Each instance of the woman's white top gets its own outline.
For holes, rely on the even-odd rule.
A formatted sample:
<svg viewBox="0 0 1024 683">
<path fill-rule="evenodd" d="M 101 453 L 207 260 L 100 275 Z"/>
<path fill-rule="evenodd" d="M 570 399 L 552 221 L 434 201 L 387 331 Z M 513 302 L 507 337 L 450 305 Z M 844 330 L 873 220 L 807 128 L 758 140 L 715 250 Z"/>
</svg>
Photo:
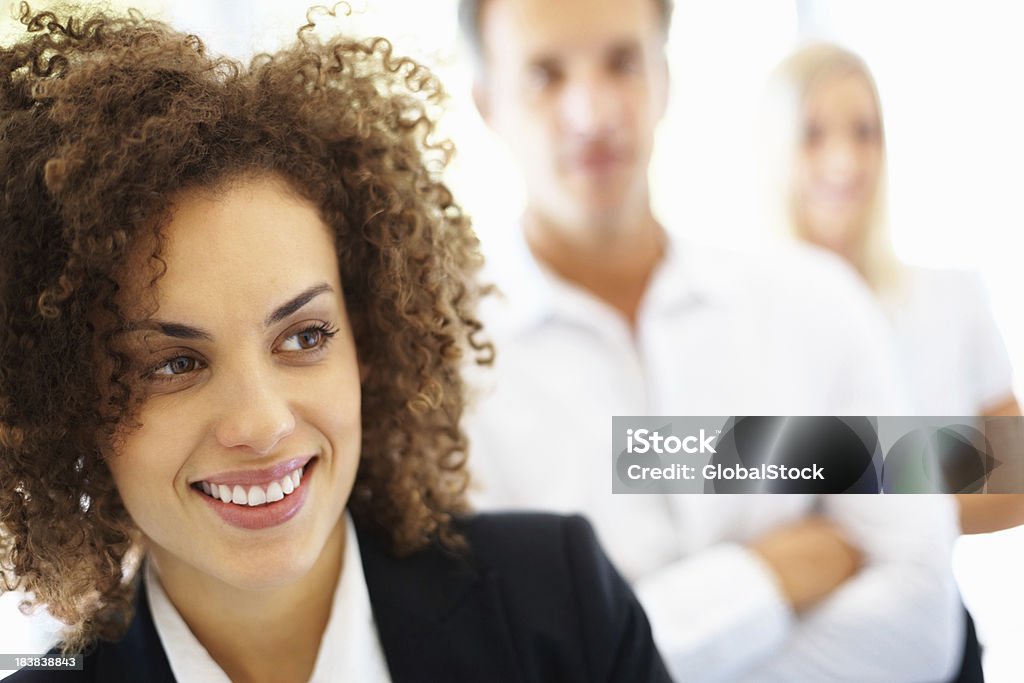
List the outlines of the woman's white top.
<svg viewBox="0 0 1024 683">
<path fill-rule="evenodd" d="M 329 619 L 320 646 L 310 683 L 333 683 L 339 681 L 388 682 L 390 678 L 373 617 L 354 526 L 346 512 L 346 543 L 342 572 L 336 587 Z M 193 634 L 165 593 L 150 563 L 146 561 L 144 578 L 153 620 L 175 679 L 183 683 L 231 683 L 228 677 Z"/>
<path fill-rule="evenodd" d="M 956 270 L 907 267 L 899 287 L 893 294 L 883 298 L 883 305 L 890 318 L 911 397 L 915 402 L 915 414 L 941 416 L 974 416 L 1013 397 L 1013 372 L 1006 346 L 994 317 L 981 279 L 974 273 Z"/>
</svg>

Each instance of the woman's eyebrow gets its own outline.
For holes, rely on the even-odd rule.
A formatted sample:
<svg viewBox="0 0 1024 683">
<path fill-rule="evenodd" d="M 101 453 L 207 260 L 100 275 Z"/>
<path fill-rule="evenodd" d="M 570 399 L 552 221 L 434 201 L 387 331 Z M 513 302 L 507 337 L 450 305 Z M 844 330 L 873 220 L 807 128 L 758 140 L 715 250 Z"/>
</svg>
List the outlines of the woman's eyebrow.
<svg viewBox="0 0 1024 683">
<path fill-rule="evenodd" d="M 269 326 L 282 320 L 303 307 L 313 299 L 319 295 L 326 292 L 333 292 L 333 288 L 328 283 L 320 283 L 310 287 L 277 308 L 265 319 L 265 326 Z"/>
<path fill-rule="evenodd" d="M 155 330 L 166 336 L 180 339 L 213 341 L 213 336 L 210 332 L 188 324 L 154 320 L 148 320 L 137 322 L 129 323 L 124 331 Z M 269 326 L 280 321 L 300 309 L 316 297 L 327 292 L 333 292 L 333 288 L 328 283 L 321 283 L 310 287 L 275 309 L 265 320 L 265 326 Z"/>
<path fill-rule="evenodd" d="M 191 325 L 150 319 L 146 320 L 129 322 L 118 333 L 131 333 L 141 331 L 155 331 L 168 337 L 191 340 L 198 339 L 209 341 L 213 340 L 212 334 L 202 329 Z"/>
<path fill-rule="evenodd" d="M 153 321 L 153 326 L 164 335 L 171 337 L 183 339 L 202 339 L 208 341 L 212 341 L 213 337 L 209 332 L 186 324 L 155 321 Z"/>
</svg>

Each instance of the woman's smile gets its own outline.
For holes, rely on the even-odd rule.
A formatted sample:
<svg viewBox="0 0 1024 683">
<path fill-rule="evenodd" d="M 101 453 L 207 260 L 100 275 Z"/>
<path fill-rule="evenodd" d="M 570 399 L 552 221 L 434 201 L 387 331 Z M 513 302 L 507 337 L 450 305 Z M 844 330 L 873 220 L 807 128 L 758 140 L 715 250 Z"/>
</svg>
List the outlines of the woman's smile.
<svg viewBox="0 0 1024 683">
<path fill-rule="evenodd" d="M 219 474 L 193 484 L 191 488 L 224 522 L 239 528 L 257 530 L 285 523 L 298 515 L 306 501 L 310 487 L 310 480 L 315 468 L 316 458 L 293 458 L 268 469 Z"/>
</svg>

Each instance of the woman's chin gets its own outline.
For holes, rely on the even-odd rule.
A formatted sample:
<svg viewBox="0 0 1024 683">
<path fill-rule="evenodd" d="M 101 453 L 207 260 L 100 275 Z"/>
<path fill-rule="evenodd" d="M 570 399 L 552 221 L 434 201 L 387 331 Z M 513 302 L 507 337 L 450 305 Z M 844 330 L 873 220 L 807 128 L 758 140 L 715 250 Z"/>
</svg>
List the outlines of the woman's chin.
<svg viewBox="0 0 1024 683">
<path fill-rule="evenodd" d="M 240 591 L 255 592 L 271 591 L 287 587 L 303 580 L 310 572 L 315 564 L 316 557 L 276 557 L 276 552 L 271 554 L 248 558 L 241 562 L 225 562 L 215 569 L 211 568 L 206 571 L 219 578 L 221 582 Z"/>
</svg>

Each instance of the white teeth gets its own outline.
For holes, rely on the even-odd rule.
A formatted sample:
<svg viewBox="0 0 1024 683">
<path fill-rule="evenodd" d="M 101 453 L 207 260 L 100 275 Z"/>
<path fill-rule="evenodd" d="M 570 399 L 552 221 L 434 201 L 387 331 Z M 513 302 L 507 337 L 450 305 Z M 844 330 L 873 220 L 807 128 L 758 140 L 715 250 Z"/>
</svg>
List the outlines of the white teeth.
<svg viewBox="0 0 1024 683">
<path fill-rule="evenodd" d="M 259 486 L 251 486 L 248 492 L 248 505 L 253 506 L 265 504 L 267 501 L 267 495 L 265 490 Z"/>
<path fill-rule="evenodd" d="M 231 503 L 243 506 L 258 506 L 279 501 L 296 490 L 299 486 L 305 467 L 300 467 L 265 487 L 258 485 L 252 485 L 247 489 L 240 485 L 232 486 L 201 481 L 200 486 L 203 492 L 212 497 L 226 503 Z"/>
</svg>

